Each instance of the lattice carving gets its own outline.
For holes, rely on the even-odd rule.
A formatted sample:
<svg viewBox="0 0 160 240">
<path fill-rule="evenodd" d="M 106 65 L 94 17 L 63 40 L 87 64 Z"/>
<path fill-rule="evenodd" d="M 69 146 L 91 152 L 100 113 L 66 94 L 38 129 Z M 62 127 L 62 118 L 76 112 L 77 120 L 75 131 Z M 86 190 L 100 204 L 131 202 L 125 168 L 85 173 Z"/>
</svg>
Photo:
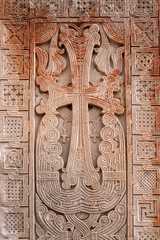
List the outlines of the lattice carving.
<svg viewBox="0 0 160 240">
<path fill-rule="evenodd" d="M 152 142 L 146 141 L 144 142 L 139 142 L 138 145 L 138 150 L 137 148 L 138 152 L 138 156 L 142 157 L 140 158 L 145 158 L 150 159 L 155 158 L 156 150 L 156 142 Z"/>
<path fill-rule="evenodd" d="M 146 101 L 149 101 L 151 105 L 159 105 L 159 93 L 158 95 L 159 87 L 159 78 L 153 77 L 148 77 L 142 76 L 144 77 L 132 77 L 133 82 L 132 85 L 132 100 L 133 104 L 141 104 Z"/>
<path fill-rule="evenodd" d="M 46 0 L 48 1 L 40 0 L 30 0 L 32 1 L 24 0 L 17 0 L 19 1 L 11 0 L 2 1 L 2 16 L 7 18 L 7 17 L 27 18 L 29 17 L 29 13 L 36 17 L 39 16 L 43 16 L 47 17 L 51 16 L 56 17 L 68 17 L 68 11 L 72 6 L 72 10 L 69 16 L 72 17 L 79 17 L 83 13 L 87 14 L 91 17 L 95 17 L 99 15 L 98 13 L 100 9 L 100 17 L 111 17 L 114 15 L 118 16 L 123 17 L 129 16 L 129 10 L 136 16 L 144 17 L 148 18 L 149 17 L 158 17 L 158 0 L 135 0 L 131 1 L 121 0 L 104 0 L 100 1 L 94 0 L 91 1 L 87 0 L 74 0 L 76 1 L 68 0 L 63 0 L 59 1 L 55 0 Z"/>
<path fill-rule="evenodd" d="M 137 106 L 135 107 L 133 107 L 133 115 L 134 123 L 133 130 L 135 134 L 148 132 L 153 133 L 159 133 L 160 129 L 158 128 L 160 127 L 159 122 L 159 108 L 150 108 L 149 110 L 143 109 Z"/>
<path fill-rule="evenodd" d="M 27 140 L 28 138 L 28 125 L 27 116 L 27 112 L 23 112 L 16 114 L 14 112 L 14 114 L 10 116 L 6 113 L 5 112 L 1 112 L 0 122 L 1 124 L 0 141 L 3 141 L 4 139 L 9 141 L 13 141 L 14 139 L 18 138 L 21 140 Z M 26 124 L 25 128 L 24 129 L 24 124 Z"/>
<path fill-rule="evenodd" d="M 3 217 L 4 221 L 3 231 L 5 232 L 5 236 L 9 238 L 13 236 L 18 238 L 19 237 L 28 237 L 28 215 L 27 210 L 26 208 L 22 208 L 20 211 L 14 212 L 4 212 L 4 213 Z"/>
<path fill-rule="evenodd" d="M 160 118 L 159 55 L 158 26 L 160 21 L 159 10 L 159 0 L 0 0 L 0 179 L 1 183 L 0 202 L 0 239 L 19 240 L 160 240 L 160 169 Z"/>
<path fill-rule="evenodd" d="M 70 12 L 69 12 L 71 17 L 81 16 L 85 15 L 89 17 L 90 16 L 95 17 L 99 16 L 99 4 L 97 0 L 75 0 L 76 1 L 73 1 L 71 9 L 70 7 Z"/>
<path fill-rule="evenodd" d="M 136 129 L 140 131 L 145 130 L 151 131 L 155 131 L 156 125 L 156 112 L 152 112 L 152 113 L 145 111 L 138 110 L 140 111 L 136 111 Z"/>
<path fill-rule="evenodd" d="M 148 44 L 148 46 L 158 46 L 158 35 L 157 20 L 159 19 L 149 19 L 146 23 L 146 21 L 133 20 L 132 18 L 132 45 L 135 46 L 143 46 Z"/>
<path fill-rule="evenodd" d="M 149 166 L 146 165 L 142 166 L 135 166 L 133 167 L 134 181 L 134 194 L 149 194 L 152 192 L 154 192 L 154 194 L 159 194 L 159 188 L 158 181 L 159 173 L 158 169 L 155 168 L 157 167 L 152 167 L 148 165 Z"/>
<path fill-rule="evenodd" d="M 37 1 L 33 0 L 31 4 L 31 8 L 35 9 L 35 15 L 42 16 L 42 17 L 47 16 L 47 17 L 51 16 L 55 18 L 58 17 L 68 17 L 68 12 L 69 6 L 67 6 L 69 2 L 65 3 L 67 2 L 63 0 L 59 1 L 55 0 L 39 0 Z M 33 4 L 33 8 L 32 6 Z"/>
<path fill-rule="evenodd" d="M 139 233 L 139 237 L 138 235 L 139 239 L 140 240 L 148 240 L 152 239 L 153 240 L 157 240 L 158 238 L 158 233 Z"/>
<path fill-rule="evenodd" d="M 157 171 L 139 171 L 138 174 L 138 181 L 139 189 L 155 190 L 157 187 Z M 151 181 L 149 182 L 148 183 L 148 178 Z"/>
<path fill-rule="evenodd" d="M 22 201 L 23 193 L 23 182 L 20 180 L 10 180 L 6 182 L 6 178 L 3 186 L 4 188 L 4 202 L 17 201 Z"/>
<path fill-rule="evenodd" d="M 137 60 L 136 68 L 137 70 L 141 70 L 146 69 L 146 71 L 147 71 L 153 68 L 153 60 L 154 56 L 153 53 L 148 53 L 144 54 L 140 53 L 137 53 L 136 56 L 136 62 Z"/>
<path fill-rule="evenodd" d="M 28 16 L 28 7 L 29 1 L 27 0 L 17 0 L 19 1 L 13 0 L 5 0 L 7 1 L 2 1 L 3 7 L 2 6 L 3 12 L 1 13 L 5 16 L 11 15 L 12 16 L 16 15 L 17 16 Z"/>
<path fill-rule="evenodd" d="M 20 176 L 15 174 L 11 174 L 7 176 L 6 175 L 2 177 L 3 195 L 3 204 L 13 206 L 17 203 L 21 205 L 22 206 L 27 206 L 28 202 L 28 184 L 28 180 L 26 175 Z"/>
<path fill-rule="evenodd" d="M 32 171 L 30 167 L 31 163 L 31 146 L 29 141 L 32 137 L 32 134 L 30 130 L 30 125 L 28 120 L 30 115 L 29 108 L 30 110 L 31 97 L 29 88 L 31 87 L 29 80 L 30 67 L 29 62 L 31 58 L 29 54 L 29 45 L 30 41 L 29 34 L 29 21 L 16 21 L 19 16 L 25 17 L 28 13 L 28 0 L 26 1 L 21 0 L 15 1 L 0 1 L 1 5 L 0 15 L 1 19 L 7 18 L 7 20 L 0 20 L 0 34 L 1 38 L 0 43 L 0 55 L 1 59 L 0 64 L 0 141 L 0 168 L 1 194 L 0 203 L 1 207 L 0 216 L 1 220 L 0 235 L 0 239 L 25 239 L 30 238 L 30 232 L 28 222 L 28 216 L 32 216 L 30 201 L 32 197 L 29 197 L 29 189 L 31 194 Z M 11 19 L 11 14 L 14 19 Z"/>
<path fill-rule="evenodd" d="M 159 52 L 158 54 L 158 49 L 152 48 L 144 48 L 141 50 L 138 48 L 132 48 L 133 56 L 133 64 L 132 71 L 133 75 L 148 75 L 146 74 L 154 75 L 158 75 L 159 73 L 159 63 L 158 58 Z"/>
<path fill-rule="evenodd" d="M 9 138 L 16 137 L 14 138 L 18 137 L 22 137 L 23 133 L 23 118 L 21 117 L 7 117 L 7 115 L 4 119 L 4 136 Z"/>
<path fill-rule="evenodd" d="M 6 230 L 10 233 L 18 233 L 24 231 L 24 217 L 23 213 L 8 213 L 6 214 L 5 215 L 5 222 Z"/>
<path fill-rule="evenodd" d="M 112 16 L 120 17 L 124 17 L 128 15 L 128 10 L 129 10 L 128 6 L 128 2 L 125 0 L 117 0 L 119 1 L 113 0 L 102 0 L 102 3 L 100 9 L 100 16 L 105 17 L 114 17 Z"/>
<path fill-rule="evenodd" d="M 136 16 L 145 16 L 149 17 L 147 16 L 156 17 L 158 14 L 158 1 L 156 0 L 151 0 L 153 1 L 147 0 L 134 0 L 133 2 L 131 1 L 132 6 L 133 4 L 133 10 Z"/>
<path fill-rule="evenodd" d="M 147 71 L 153 68 L 153 57 L 154 59 L 153 53 L 148 53 L 144 54 L 138 53 L 136 55 L 136 59 L 137 63 L 136 68 L 137 70 L 141 70 L 146 69 Z"/>
<path fill-rule="evenodd" d="M 0 44 L 1 48 L 10 49 L 28 49 L 29 47 L 29 33 L 28 22 L 26 21 L 17 22 L 12 21 L 12 24 L 10 21 L 6 20 L 5 21 L 1 21 L 1 39 Z"/>
<path fill-rule="evenodd" d="M 158 240 L 160 236 L 160 233 L 158 228 L 153 228 L 149 227 L 148 229 L 148 227 L 146 228 L 136 227 L 135 230 L 135 234 L 136 240 Z"/>
<path fill-rule="evenodd" d="M 134 136 L 133 139 L 134 158 L 134 164 L 146 164 L 149 162 L 153 164 L 158 164 L 159 162 L 159 148 L 160 144 L 159 140 L 160 140 L 159 138 L 152 137 L 152 138 L 145 139 L 140 136 Z"/>
<path fill-rule="evenodd" d="M 20 82 L 15 80 L 11 81 L 5 81 L 1 80 L 0 83 L 0 90 L 2 94 L 1 93 L 0 104 L 0 109 L 3 110 L 7 110 L 11 109 L 12 110 L 14 108 L 18 110 L 27 110 L 28 108 L 28 82 L 21 80 Z"/>
<path fill-rule="evenodd" d="M 5 107 L 7 105 L 15 106 L 13 105 L 23 105 L 23 96 L 24 90 L 23 85 L 11 85 L 13 86 L 8 85 L 4 85 L 4 103 Z"/>
<path fill-rule="evenodd" d="M 117 93 L 124 80 L 121 75 L 122 69 L 122 55 L 124 51 L 123 47 L 117 47 L 111 51 L 108 38 L 102 25 L 98 24 L 91 24 L 78 26 L 71 24 L 53 24 L 52 34 L 45 38 L 45 42 L 50 41 L 49 54 L 39 46 L 36 47 L 37 56 L 39 62 L 37 70 L 38 76 L 36 80 L 42 92 L 48 92 L 48 98 L 43 98 L 37 108 L 39 114 L 45 113 L 41 120 L 38 131 L 37 138 L 37 211 L 38 222 L 37 233 L 40 237 L 42 233 L 44 239 L 47 239 L 47 235 L 52 238 L 69 239 L 83 238 L 88 239 L 94 239 L 116 236 L 123 236 L 125 239 L 126 232 L 124 227 L 125 221 L 125 160 L 124 135 L 122 127 L 115 113 L 122 114 L 124 111 Z M 91 147 L 97 150 L 97 157 L 92 158 Z M 40 43 L 42 35 L 37 33 L 36 41 Z M 110 56 L 113 61 L 113 67 L 111 67 Z M 99 126 L 99 130 L 96 129 L 96 122 Z M 67 157 L 63 160 L 64 152 Z M 69 150 L 65 147 L 68 143 Z M 68 69 L 68 59 L 70 64 Z M 45 32 L 45 24 L 43 29 Z M 60 42 L 56 41 L 60 38 Z"/>
</svg>

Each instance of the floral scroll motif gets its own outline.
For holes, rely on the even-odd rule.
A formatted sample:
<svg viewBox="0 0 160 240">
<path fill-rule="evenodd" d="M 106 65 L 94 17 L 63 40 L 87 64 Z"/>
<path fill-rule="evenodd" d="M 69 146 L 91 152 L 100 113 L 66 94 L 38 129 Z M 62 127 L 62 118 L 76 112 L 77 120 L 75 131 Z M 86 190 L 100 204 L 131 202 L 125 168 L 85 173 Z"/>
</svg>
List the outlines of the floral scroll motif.
<svg viewBox="0 0 160 240">
<path fill-rule="evenodd" d="M 111 239 L 115 236 L 123 235 L 123 240 L 125 237 L 125 221 L 126 216 L 125 203 L 125 145 L 124 132 L 116 114 L 122 114 L 124 109 L 117 94 L 123 82 L 122 71 L 122 57 L 124 50 L 123 46 L 118 47 L 113 51 L 111 51 L 110 43 L 105 30 L 105 25 L 95 24 L 84 24 L 79 27 L 73 24 L 52 24 L 52 27 L 48 27 L 49 31 L 47 37 L 38 34 L 36 39 L 37 43 L 36 51 L 39 63 L 37 69 L 38 76 L 36 80 L 41 92 L 48 92 L 48 98 L 42 99 L 40 103 L 37 107 L 37 112 L 44 115 L 39 126 L 37 138 L 37 155 L 36 159 L 37 183 L 37 216 L 38 220 L 37 231 L 40 240 L 42 235 L 45 240 L 48 237 L 55 239 Z M 59 108 L 72 105 L 72 126 L 69 152 L 66 167 L 62 156 L 63 148 L 60 142 L 60 132 L 58 131 L 59 117 L 60 113 Z M 96 166 L 93 165 L 90 142 L 89 125 L 89 106 L 96 107 L 100 109 L 103 127 L 98 136 L 101 140 L 99 146 L 99 155 Z M 65 73 L 68 65 L 70 66 L 71 76 L 70 83 L 67 85 L 61 83 L 61 75 Z M 40 38 L 44 42 L 50 41 L 49 53 L 42 49 Z M 93 67 L 99 74 L 99 80 L 94 75 L 91 79 L 91 72 Z"/>
</svg>

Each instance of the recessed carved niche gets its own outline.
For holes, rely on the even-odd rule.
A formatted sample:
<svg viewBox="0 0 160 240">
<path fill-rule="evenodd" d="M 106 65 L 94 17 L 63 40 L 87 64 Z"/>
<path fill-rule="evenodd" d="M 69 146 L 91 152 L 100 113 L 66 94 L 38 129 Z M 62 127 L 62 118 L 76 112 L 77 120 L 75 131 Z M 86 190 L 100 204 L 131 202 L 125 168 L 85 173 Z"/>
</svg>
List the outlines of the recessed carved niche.
<svg viewBox="0 0 160 240">
<path fill-rule="evenodd" d="M 40 89 L 42 99 L 36 109 L 38 114 L 43 114 L 37 131 L 36 154 L 37 193 L 36 206 L 36 212 L 38 221 L 38 229 L 47 230 L 45 234 L 47 234 L 57 239 L 65 236 L 65 238 L 89 238 L 93 236 L 100 237 L 111 236 L 113 235 L 118 236 L 122 230 L 125 238 L 126 206 L 126 165 L 125 142 L 124 130 L 116 114 L 123 115 L 124 109 L 122 102 L 124 88 L 122 75 L 124 75 L 123 66 L 124 42 L 113 43 L 112 39 L 110 40 L 107 33 L 108 29 L 107 24 L 53 24 L 40 24 L 36 25 L 36 50 L 38 65 L 36 82 Z M 48 96 L 43 98 L 44 92 L 48 92 Z M 39 230 L 36 234 L 40 235 Z"/>
</svg>

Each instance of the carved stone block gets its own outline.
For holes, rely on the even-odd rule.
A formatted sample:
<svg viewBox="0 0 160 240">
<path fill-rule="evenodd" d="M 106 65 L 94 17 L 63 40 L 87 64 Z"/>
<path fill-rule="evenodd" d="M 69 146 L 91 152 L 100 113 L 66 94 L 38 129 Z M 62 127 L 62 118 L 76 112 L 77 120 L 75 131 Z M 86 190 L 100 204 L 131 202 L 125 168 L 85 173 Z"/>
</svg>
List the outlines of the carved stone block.
<svg viewBox="0 0 160 240">
<path fill-rule="evenodd" d="M 10 173 L 14 172 L 23 173 L 28 173 L 28 157 L 29 159 L 28 152 L 28 144 L 26 143 L 9 143 L 11 144 L 5 143 L 0 143 L 1 158 L 0 159 L 2 173 Z"/>
<path fill-rule="evenodd" d="M 12 211 L 3 211 L 3 219 L 4 225 L 2 226 L 5 237 L 7 237 L 9 238 L 13 236 L 16 238 L 16 237 L 21 238 L 21 237 L 26 238 L 28 237 L 28 226 L 29 228 L 28 221 L 28 209 L 26 208 L 21 208 L 14 212 Z"/>
<path fill-rule="evenodd" d="M 160 101 L 159 92 L 159 78 L 157 77 L 150 77 L 144 76 L 140 76 L 138 77 L 132 77 L 132 103 L 135 104 L 145 104 L 145 102 L 149 102 L 152 105 L 159 105 Z"/>
<path fill-rule="evenodd" d="M 158 1 L 156 0 L 151 0 L 153 1 L 147 0 L 133 0 L 135 1 L 131 1 L 131 3 L 133 7 L 133 11 L 136 16 L 144 16 L 149 17 L 147 16 L 153 17 L 157 17 L 158 13 Z"/>
<path fill-rule="evenodd" d="M 114 235 L 118 237 L 120 234 L 125 237 L 125 184 L 126 179 L 125 168 L 125 159 L 124 134 L 122 126 L 118 118 L 114 113 L 123 114 L 123 108 L 120 95 L 117 93 L 123 83 L 123 79 L 121 75 L 122 69 L 122 55 L 124 51 L 124 46 L 117 46 L 112 49 L 107 33 L 106 25 L 96 24 L 83 24 L 79 26 L 75 24 L 55 24 L 53 33 L 44 39 L 38 30 L 36 36 L 37 43 L 36 50 L 38 62 L 36 83 L 40 88 L 40 92 L 48 92 L 48 97 L 42 99 L 36 109 L 38 114 L 46 113 L 42 117 L 37 130 L 36 153 L 37 196 L 36 209 L 40 231 L 36 230 L 38 235 L 47 229 L 47 233 L 53 238 L 74 238 L 81 235 L 85 238 L 96 239 L 109 235 L 110 237 Z M 48 217 L 44 218 L 50 214 L 55 215 L 52 226 L 52 234 L 49 229 L 50 221 Z M 65 220 L 61 225 L 56 226 L 56 222 L 59 218 L 61 214 Z M 88 230 L 83 233 L 83 228 L 78 227 L 82 222 Z M 43 44 L 49 42 L 49 50 L 43 48 Z M 64 45 L 63 50 L 59 51 L 59 44 Z M 58 67 L 50 70 L 50 64 Z M 113 220 L 109 217 L 113 215 L 117 216 Z M 99 225 L 100 229 L 95 229 L 94 225 Z M 95 219 L 93 223 L 89 223 L 91 218 Z M 110 57 L 114 63 L 111 67 Z M 64 193 L 68 201 L 65 200 L 62 193 Z M 68 230 L 67 225 L 71 226 L 71 231 Z M 45 30 L 45 25 L 41 25 L 44 32 Z M 99 50 L 94 49 L 99 45 Z M 57 199 L 52 197 L 57 195 Z M 116 228 L 112 227 L 116 223 Z M 82 195 L 78 193 L 83 191 Z M 55 59 L 59 59 L 58 63 Z M 106 61 L 106 65 L 102 64 Z M 110 190 L 113 194 L 110 195 Z M 41 213 L 41 208 L 44 209 Z M 51 211 L 49 214 L 49 207 Z"/>
<path fill-rule="evenodd" d="M 2 178 L 2 182 L 1 182 L 3 189 L 3 197 L 2 204 L 4 204 L 6 206 L 13 206 L 18 203 L 21 206 L 27 206 L 28 204 L 28 177 L 27 175 L 23 175 L 12 174 L 8 175 L 3 175 Z"/>
<path fill-rule="evenodd" d="M 132 33 L 131 38 L 132 42 L 132 46 L 151 46 L 153 47 L 158 46 L 158 19 L 150 19 L 146 21 L 142 20 L 134 19 L 133 17 L 132 22 Z"/>
<path fill-rule="evenodd" d="M 5 112 L 1 112 L 0 120 L 1 126 L 0 137 L 0 141 L 13 141 L 17 139 L 17 138 L 22 141 L 27 141 L 28 137 L 28 116 L 27 112 L 20 112 L 10 115 L 9 115 Z"/>
<path fill-rule="evenodd" d="M 159 50 L 156 48 L 132 48 L 133 60 L 132 74 L 135 75 L 148 75 L 146 74 L 153 75 L 159 75 Z"/>
<path fill-rule="evenodd" d="M 0 90 L 1 94 L 0 101 L 0 110 L 10 110 L 14 109 L 21 110 L 28 110 L 28 103 L 29 95 L 28 97 L 29 92 L 28 87 L 28 81 L 22 81 L 24 80 L 18 81 L 14 80 L 4 81 L 6 80 L 1 80 L 0 83 Z"/>
<path fill-rule="evenodd" d="M 22 0 L 0 0 L 0 133 L 0 220 L 0 239 L 19 240 L 160 240 L 160 131 L 159 56 L 158 25 L 160 21 L 158 13 L 158 0 Z"/>
<path fill-rule="evenodd" d="M 150 163 L 154 164 L 158 164 L 160 163 L 159 159 L 160 159 L 159 153 L 160 155 L 160 150 L 159 152 L 160 146 L 160 138 L 158 137 L 149 137 L 145 139 L 141 136 L 133 136 L 133 156 L 134 164 L 146 164 Z"/>
<path fill-rule="evenodd" d="M 13 0 L 7 0 L 5 1 L 1 0 L 2 6 L 1 11 L 1 15 L 6 18 L 10 17 L 8 16 L 13 16 L 14 18 L 14 15 L 25 16 L 27 16 L 29 12 L 27 11 L 29 10 L 28 7 L 28 2 L 30 1 L 26 0 L 17 0 L 19 1 Z"/>
<path fill-rule="evenodd" d="M 160 202 L 159 201 L 159 197 L 153 196 L 152 198 L 148 198 L 147 200 L 147 196 L 145 199 L 143 196 L 134 196 L 134 211 L 135 209 L 134 216 L 134 222 L 135 226 L 149 226 L 153 223 L 157 221 L 158 218 L 159 220 L 159 206 Z"/>
<path fill-rule="evenodd" d="M 86 15 L 90 16 L 90 15 L 94 17 L 98 17 L 99 15 L 99 10 L 98 1 L 96 0 L 77 0 L 73 1 L 71 8 L 69 10 L 69 15 L 72 17 L 76 17 L 77 15 L 81 16 Z"/>
<path fill-rule="evenodd" d="M 156 167 L 152 167 L 144 165 L 145 166 L 134 166 L 133 168 L 134 182 L 134 186 L 133 191 L 134 189 L 134 194 L 151 194 L 149 193 L 159 194 L 160 192 L 159 184 L 158 181 L 159 171 Z"/>
<path fill-rule="evenodd" d="M 35 14 L 37 15 L 38 13 L 38 15 L 43 17 L 46 16 L 46 17 L 49 16 L 53 16 L 54 18 L 57 17 L 68 17 L 68 13 L 69 5 L 68 7 L 65 0 L 58 1 L 56 0 L 47 0 L 43 1 L 39 0 L 35 2 L 39 5 L 38 11 L 39 12 Z M 69 4 L 69 1 L 68 2 Z"/>
<path fill-rule="evenodd" d="M 137 240 L 158 240 L 160 237 L 160 233 L 159 228 L 145 227 L 147 228 L 143 227 L 145 228 L 141 227 L 136 227 L 134 231 L 135 232 L 135 236 Z"/>
<path fill-rule="evenodd" d="M 0 79 L 9 79 L 7 78 L 14 79 L 12 78 L 17 77 L 20 79 L 29 79 L 29 53 L 26 49 L 26 51 L 16 51 L 0 50 L 0 55 L 2 62 L 1 60 L 0 67 Z"/>
<path fill-rule="evenodd" d="M 1 29 L 1 33 L 0 48 L 5 49 L 29 49 L 29 22 L 27 21 L 19 21 L 18 23 L 15 21 L 3 20 L 0 25 Z"/>
<path fill-rule="evenodd" d="M 134 121 L 133 128 L 133 133 L 136 134 L 144 134 L 148 132 L 151 134 L 155 133 L 159 134 L 160 132 L 160 120 L 159 109 L 158 107 L 154 107 L 149 109 L 144 109 L 141 107 L 137 106 L 133 106 L 132 108 L 133 112 L 133 123 Z"/>
<path fill-rule="evenodd" d="M 128 16 L 128 9 L 129 11 L 128 4 L 129 4 L 128 1 L 124 0 L 102 0 L 102 3 L 100 7 L 100 16 L 105 17 L 114 17 L 112 16 L 119 17 L 124 17 Z"/>
</svg>

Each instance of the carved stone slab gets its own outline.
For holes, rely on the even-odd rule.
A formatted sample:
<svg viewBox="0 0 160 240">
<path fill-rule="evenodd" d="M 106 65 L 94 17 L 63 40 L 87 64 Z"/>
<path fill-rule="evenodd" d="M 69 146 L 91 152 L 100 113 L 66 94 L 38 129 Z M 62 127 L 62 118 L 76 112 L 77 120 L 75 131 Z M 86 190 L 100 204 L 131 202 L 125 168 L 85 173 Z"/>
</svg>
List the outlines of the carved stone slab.
<svg viewBox="0 0 160 240">
<path fill-rule="evenodd" d="M 158 0 L 60 0 L 0 0 L 0 151 L 0 218 L 0 239 L 20 240 L 160 240 L 160 119 L 159 38 L 159 14 L 160 4 Z"/>
</svg>

